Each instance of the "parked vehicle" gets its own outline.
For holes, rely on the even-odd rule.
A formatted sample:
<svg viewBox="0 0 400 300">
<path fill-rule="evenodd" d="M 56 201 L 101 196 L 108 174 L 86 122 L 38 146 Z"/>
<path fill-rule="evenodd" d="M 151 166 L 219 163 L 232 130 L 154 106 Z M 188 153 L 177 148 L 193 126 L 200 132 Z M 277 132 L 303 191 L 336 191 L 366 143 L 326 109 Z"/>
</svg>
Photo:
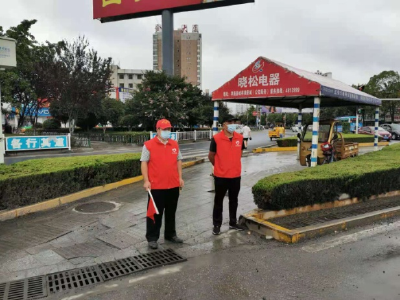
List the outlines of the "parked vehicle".
<svg viewBox="0 0 400 300">
<path fill-rule="evenodd" d="M 303 128 L 303 127 L 302 125 L 299 130 L 299 127 L 296 125 L 295 125 L 291 127 L 292 132 L 302 132 Z"/>
<path fill-rule="evenodd" d="M 338 161 L 337 160 L 336 149 L 336 143 L 339 139 L 338 134 L 340 135 L 340 139 L 343 139 L 343 137 L 341 133 L 335 133 L 333 137 L 331 142 L 328 142 L 321 144 L 321 149 L 324 156 L 324 160 L 323 160 L 322 164 L 327 164 Z"/>
<path fill-rule="evenodd" d="M 333 154 L 336 160 L 340 160 L 352 157 L 358 156 L 359 151 L 358 147 L 358 143 L 352 143 L 346 142 L 344 138 L 341 133 L 334 133 L 337 121 L 332 120 L 328 121 L 321 121 L 318 134 L 318 143 L 317 164 L 321 165 L 325 163 L 327 152 L 325 156 L 321 145 L 328 143 L 333 147 Z M 313 127 L 311 123 L 304 128 L 303 132 L 298 134 L 298 138 L 301 140 L 300 149 L 300 164 L 303 166 L 311 166 L 312 135 Z"/>
<path fill-rule="evenodd" d="M 387 131 L 392 135 L 391 139 L 394 140 L 400 139 L 400 124 L 384 124 L 380 126 Z"/>
<path fill-rule="evenodd" d="M 269 137 L 272 142 L 273 138 L 277 138 L 276 139 L 285 137 L 285 128 L 283 124 L 281 123 L 277 123 L 274 127 L 274 128 L 269 130 Z"/>
<path fill-rule="evenodd" d="M 391 140 L 391 136 L 390 132 L 387 131 L 381 127 L 378 127 L 377 135 L 383 139 L 387 141 Z M 360 127 L 359 134 L 375 135 L 375 127 L 371 126 L 366 126 L 361 128 Z"/>
<path fill-rule="evenodd" d="M 338 117 L 334 119 L 337 121 L 346 122 L 350 124 L 350 131 L 354 133 L 355 133 L 356 129 L 356 120 L 357 122 L 356 116 L 344 116 L 342 117 Z M 359 128 L 363 127 L 363 123 L 360 121 L 359 120 L 358 128 Z M 338 132 L 342 132 L 342 126 L 340 125 L 338 125 Z"/>
</svg>

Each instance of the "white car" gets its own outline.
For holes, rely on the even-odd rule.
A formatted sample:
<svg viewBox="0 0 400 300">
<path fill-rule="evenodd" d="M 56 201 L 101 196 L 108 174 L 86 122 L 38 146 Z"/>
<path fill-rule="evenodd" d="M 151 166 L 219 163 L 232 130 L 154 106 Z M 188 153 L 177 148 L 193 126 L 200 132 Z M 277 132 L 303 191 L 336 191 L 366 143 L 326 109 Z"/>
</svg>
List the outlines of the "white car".
<svg viewBox="0 0 400 300">
<path fill-rule="evenodd" d="M 300 131 L 299 128 L 297 125 L 291 127 L 292 132 L 297 132 L 295 133 L 300 132 L 303 130 L 303 126 L 300 127 Z"/>
</svg>

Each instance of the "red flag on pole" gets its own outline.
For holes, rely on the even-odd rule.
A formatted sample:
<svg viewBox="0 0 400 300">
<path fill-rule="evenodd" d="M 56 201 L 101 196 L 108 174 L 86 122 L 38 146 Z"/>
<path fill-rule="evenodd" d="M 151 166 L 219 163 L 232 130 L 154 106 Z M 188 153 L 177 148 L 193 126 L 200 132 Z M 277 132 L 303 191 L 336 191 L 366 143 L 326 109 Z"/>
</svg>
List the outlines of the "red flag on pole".
<svg viewBox="0 0 400 300">
<path fill-rule="evenodd" d="M 150 190 L 148 190 L 148 191 L 150 198 L 147 211 L 147 217 L 148 217 L 153 220 L 154 224 L 155 222 L 154 215 L 157 214 L 159 214 L 159 212 L 156 205 Z"/>
</svg>

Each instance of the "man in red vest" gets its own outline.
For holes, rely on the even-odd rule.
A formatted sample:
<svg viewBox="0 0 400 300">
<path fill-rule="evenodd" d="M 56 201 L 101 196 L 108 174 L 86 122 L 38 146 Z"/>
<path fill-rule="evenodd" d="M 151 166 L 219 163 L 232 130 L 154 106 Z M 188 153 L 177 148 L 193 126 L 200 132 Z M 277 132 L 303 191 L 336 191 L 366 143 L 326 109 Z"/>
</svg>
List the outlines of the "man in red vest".
<svg viewBox="0 0 400 300">
<path fill-rule="evenodd" d="M 235 123 L 236 119 L 232 115 L 228 115 L 223 121 L 223 130 L 212 138 L 210 148 L 209 159 L 214 167 L 215 190 L 215 194 L 213 216 L 213 235 L 220 235 L 220 228 L 222 224 L 223 216 L 223 201 L 227 191 L 229 194 L 229 213 L 230 219 L 228 228 L 241 231 L 245 229 L 237 224 L 237 217 L 238 197 L 240 189 L 241 175 L 241 158 L 244 147 L 243 140 L 243 136 L 235 131 L 237 126 Z"/>
<path fill-rule="evenodd" d="M 141 169 L 144 180 L 144 187 L 146 191 L 151 190 L 153 198 L 159 212 L 159 214 L 154 215 L 154 221 L 147 217 L 147 227 L 146 238 L 151 249 L 157 249 L 163 213 L 165 209 L 165 229 L 164 236 L 166 240 L 175 243 L 183 243 L 183 240 L 177 237 L 175 226 L 175 215 L 177 207 L 179 195 L 179 188 L 184 186 L 184 182 L 182 179 L 182 156 L 177 142 L 171 139 L 171 124 L 166 118 L 158 121 L 156 126 L 157 134 L 154 138 L 145 143 L 142 151 L 141 164 Z"/>
</svg>

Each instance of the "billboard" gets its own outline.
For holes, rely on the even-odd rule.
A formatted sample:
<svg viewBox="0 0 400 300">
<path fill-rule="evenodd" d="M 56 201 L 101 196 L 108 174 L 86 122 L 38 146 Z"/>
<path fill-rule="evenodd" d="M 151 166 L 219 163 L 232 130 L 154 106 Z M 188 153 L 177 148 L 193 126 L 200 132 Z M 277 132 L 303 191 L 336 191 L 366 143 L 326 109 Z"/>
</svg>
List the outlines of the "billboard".
<svg viewBox="0 0 400 300">
<path fill-rule="evenodd" d="M 66 149 L 64 148 L 70 149 L 70 135 L 66 135 L 62 136 L 43 136 L 13 137 L 6 137 L 6 151 L 23 151 L 33 150 L 56 149 Z"/>
<path fill-rule="evenodd" d="M 16 55 L 16 42 L 15 40 L 3 37 L 0 37 L 0 68 L 10 68 L 15 67 L 17 66 Z"/>
<path fill-rule="evenodd" d="M 114 21 L 158 15 L 164 10 L 171 10 L 174 12 L 180 12 L 227 6 L 254 2 L 256 0 L 93 0 L 93 18 L 102 20 L 100 22 L 107 22 Z"/>
</svg>

